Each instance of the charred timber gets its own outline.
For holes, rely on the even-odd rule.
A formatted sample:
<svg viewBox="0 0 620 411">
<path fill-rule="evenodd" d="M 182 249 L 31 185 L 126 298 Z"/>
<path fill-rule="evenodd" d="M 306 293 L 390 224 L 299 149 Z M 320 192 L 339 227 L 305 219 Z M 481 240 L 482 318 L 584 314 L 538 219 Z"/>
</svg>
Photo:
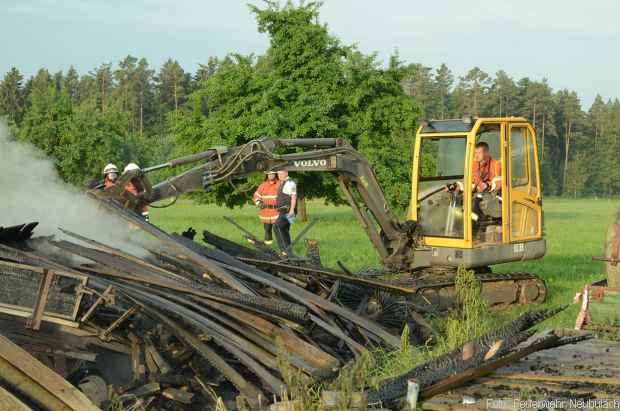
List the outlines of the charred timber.
<svg viewBox="0 0 620 411">
<path fill-rule="evenodd" d="M 491 348 L 501 340 L 501 346 L 495 356 L 501 355 L 528 338 L 533 334 L 528 329 L 563 310 L 565 306 L 553 309 L 530 311 L 501 327 L 491 331 L 455 350 L 414 368 L 399 376 L 381 383 L 377 389 L 368 390 L 368 400 L 370 404 L 381 404 L 385 406 L 396 405 L 406 394 L 408 380 L 415 379 L 420 385 L 421 389 L 434 384 L 453 375 L 468 369 L 478 367 L 485 361 L 485 357 Z M 470 350 L 473 354 L 468 359 L 465 350 Z"/>
</svg>

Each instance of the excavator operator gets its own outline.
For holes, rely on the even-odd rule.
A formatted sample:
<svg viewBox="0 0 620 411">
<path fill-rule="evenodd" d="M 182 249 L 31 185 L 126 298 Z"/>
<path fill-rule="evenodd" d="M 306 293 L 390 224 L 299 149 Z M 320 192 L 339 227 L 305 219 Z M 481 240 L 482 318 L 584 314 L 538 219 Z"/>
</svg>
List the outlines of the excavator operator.
<svg viewBox="0 0 620 411">
<path fill-rule="evenodd" d="M 489 146 L 486 142 L 482 141 L 475 144 L 474 160 L 472 164 L 472 190 L 477 194 L 488 192 L 493 192 L 497 193 L 501 192 L 501 163 L 491 157 L 490 153 Z M 483 214 L 480 205 L 482 199 L 482 195 L 474 195 L 472 203 L 472 217 L 476 222 Z M 465 190 L 462 180 L 448 186 L 448 190 L 461 192 Z"/>
</svg>

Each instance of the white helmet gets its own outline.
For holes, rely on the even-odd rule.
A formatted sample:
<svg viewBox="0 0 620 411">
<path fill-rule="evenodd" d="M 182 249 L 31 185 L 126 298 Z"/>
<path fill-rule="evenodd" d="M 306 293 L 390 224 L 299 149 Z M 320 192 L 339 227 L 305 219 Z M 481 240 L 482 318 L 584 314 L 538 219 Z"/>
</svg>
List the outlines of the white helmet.
<svg viewBox="0 0 620 411">
<path fill-rule="evenodd" d="M 140 167 L 135 163 L 130 163 L 126 165 L 123 172 L 125 173 L 129 171 L 138 170 L 140 170 Z"/>
<path fill-rule="evenodd" d="M 118 169 L 117 166 L 111 163 L 105 166 L 103 170 L 103 174 L 104 176 L 109 174 L 112 173 L 118 173 Z"/>
</svg>

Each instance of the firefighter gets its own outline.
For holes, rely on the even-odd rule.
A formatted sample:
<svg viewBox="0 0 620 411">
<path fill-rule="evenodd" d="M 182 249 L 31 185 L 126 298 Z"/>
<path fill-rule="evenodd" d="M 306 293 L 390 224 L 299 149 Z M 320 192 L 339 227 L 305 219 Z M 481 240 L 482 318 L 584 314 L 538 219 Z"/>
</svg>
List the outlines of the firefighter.
<svg viewBox="0 0 620 411">
<path fill-rule="evenodd" d="M 278 230 L 278 238 L 279 246 L 283 254 L 287 255 L 287 249 L 291 243 L 290 232 L 290 225 L 294 222 L 297 199 L 297 190 L 296 183 L 288 175 L 288 171 L 284 170 L 280 170 L 277 174 L 279 179 L 277 198 L 278 217 L 275 223 Z"/>
<path fill-rule="evenodd" d="M 253 200 L 259 209 L 259 217 L 264 227 L 264 240 L 265 244 L 270 245 L 273 243 L 273 225 L 278 218 L 277 203 L 278 188 L 279 188 L 277 176 L 275 171 L 267 171 L 265 179 L 258 187 L 253 196 Z"/>
<path fill-rule="evenodd" d="M 140 195 L 137 188 L 133 183 L 134 182 L 130 181 L 125 185 L 125 191 L 131 193 L 136 196 Z M 136 170 L 140 170 L 140 167 L 135 163 L 128 163 L 124 169 L 123 173 L 126 173 L 130 171 Z M 141 212 L 140 210 L 141 214 L 145 221 L 149 222 L 149 208 L 147 205 L 143 205 Z"/>
<path fill-rule="evenodd" d="M 104 188 L 108 188 L 114 185 L 119 173 L 117 166 L 111 163 L 104 167 L 103 172 L 104 180 L 103 184 Z"/>
</svg>

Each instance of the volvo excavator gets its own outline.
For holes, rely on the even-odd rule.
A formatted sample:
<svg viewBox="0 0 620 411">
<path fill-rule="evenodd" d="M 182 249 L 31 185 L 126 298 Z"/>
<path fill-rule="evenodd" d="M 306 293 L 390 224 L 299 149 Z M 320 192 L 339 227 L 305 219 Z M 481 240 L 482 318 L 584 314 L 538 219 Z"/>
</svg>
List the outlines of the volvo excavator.
<svg viewBox="0 0 620 411">
<path fill-rule="evenodd" d="M 327 172 L 334 175 L 361 225 L 378 253 L 386 272 L 401 274 L 389 276 L 390 280 L 360 279 L 359 285 L 370 285 L 423 299 L 428 305 L 452 304 L 456 270 L 461 266 L 475 271 L 483 286 L 482 293 L 491 306 L 538 303 L 544 300 L 546 292 L 544 281 L 530 273 L 493 273 L 490 265 L 541 258 L 545 252 L 539 167 L 535 131 L 526 119 L 518 117 L 492 118 L 469 118 L 424 121 L 419 128 L 415 140 L 413 155 L 411 200 L 406 220 L 401 222 L 392 211 L 374 173 L 365 157 L 344 140 L 335 138 L 257 139 L 236 147 L 220 147 L 155 166 L 122 174 L 115 186 L 94 192 L 97 197 L 113 198 L 128 208 L 139 210 L 145 205 L 168 199 L 175 199 L 187 192 L 203 190 L 216 185 L 268 170 L 286 170 L 294 172 Z M 492 157 L 501 163 L 501 191 L 477 193 L 473 190 L 451 190 L 455 183 L 471 188 L 475 144 L 486 141 Z M 148 172 L 197 162 L 192 168 L 153 186 L 147 176 Z M 131 180 L 138 189 L 138 195 L 126 192 L 123 187 Z M 472 203 L 477 195 L 482 215 L 473 214 Z"/>
</svg>

